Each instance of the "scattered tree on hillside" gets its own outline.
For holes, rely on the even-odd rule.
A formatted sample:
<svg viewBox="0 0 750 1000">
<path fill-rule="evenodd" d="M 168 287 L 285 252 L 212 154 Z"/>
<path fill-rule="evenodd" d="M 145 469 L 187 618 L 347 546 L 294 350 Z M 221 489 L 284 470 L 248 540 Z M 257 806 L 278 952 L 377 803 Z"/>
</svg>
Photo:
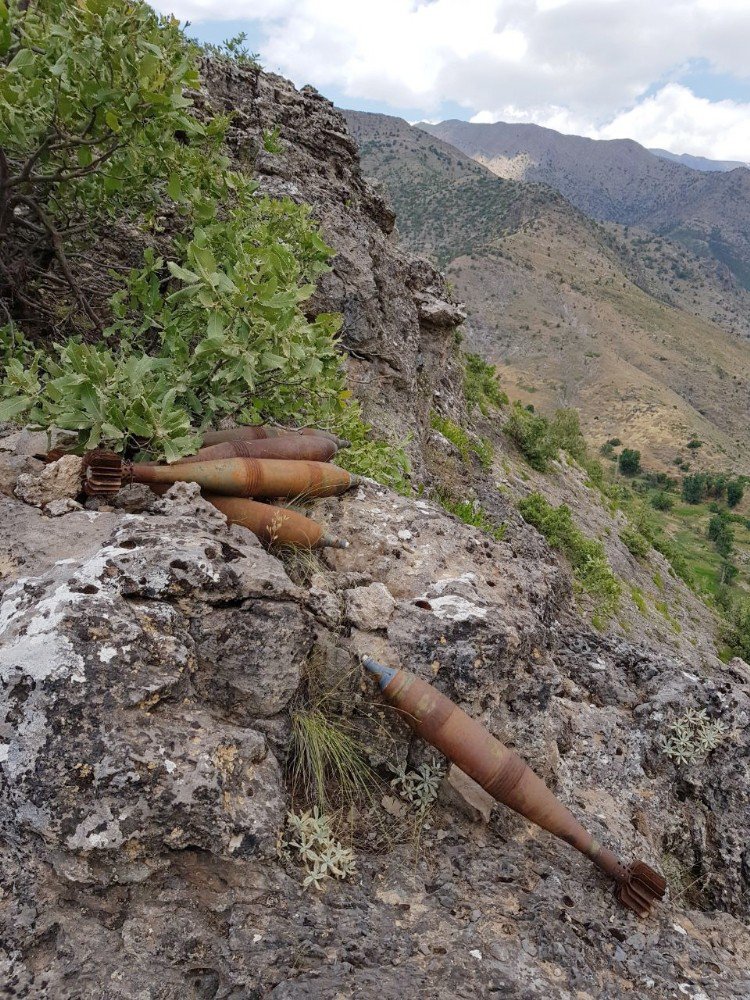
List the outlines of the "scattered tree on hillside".
<svg viewBox="0 0 750 1000">
<path fill-rule="evenodd" d="M 633 476 L 639 473 L 641 469 L 641 455 L 640 451 L 629 448 L 624 448 L 618 459 L 618 467 L 620 472 L 625 475 Z"/>
<path fill-rule="evenodd" d="M 733 508 L 739 504 L 743 498 L 744 494 L 744 482 L 740 479 L 732 480 L 727 483 L 727 502 L 729 507 Z"/>
</svg>

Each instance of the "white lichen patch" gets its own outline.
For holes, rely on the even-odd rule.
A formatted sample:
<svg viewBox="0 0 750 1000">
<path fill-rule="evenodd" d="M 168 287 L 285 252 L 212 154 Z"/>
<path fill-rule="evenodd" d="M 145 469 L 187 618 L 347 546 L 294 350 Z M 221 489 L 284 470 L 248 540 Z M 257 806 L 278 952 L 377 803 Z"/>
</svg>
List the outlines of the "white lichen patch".
<svg viewBox="0 0 750 1000">
<path fill-rule="evenodd" d="M 455 595 L 447 595 L 436 598 L 429 598 L 429 602 L 432 613 L 440 619 L 459 622 L 467 621 L 473 619 L 484 619 L 487 614 L 487 609 L 471 602 L 465 598 Z"/>
</svg>

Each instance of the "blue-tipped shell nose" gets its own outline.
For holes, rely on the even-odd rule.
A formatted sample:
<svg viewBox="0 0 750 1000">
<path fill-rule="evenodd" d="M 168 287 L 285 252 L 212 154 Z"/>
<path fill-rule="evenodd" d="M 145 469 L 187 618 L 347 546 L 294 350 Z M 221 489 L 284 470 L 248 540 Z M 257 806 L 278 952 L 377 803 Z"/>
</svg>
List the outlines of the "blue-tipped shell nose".
<svg viewBox="0 0 750 1000">
<path fill-rule="evenodd" d="M 368 671 L 377 676 L 380 688 L 384 689 L 397 674 L 399 670 L 381 664 L 370 657 L 365 656 L 362 659 L 363 664 Z"/>
</svg>

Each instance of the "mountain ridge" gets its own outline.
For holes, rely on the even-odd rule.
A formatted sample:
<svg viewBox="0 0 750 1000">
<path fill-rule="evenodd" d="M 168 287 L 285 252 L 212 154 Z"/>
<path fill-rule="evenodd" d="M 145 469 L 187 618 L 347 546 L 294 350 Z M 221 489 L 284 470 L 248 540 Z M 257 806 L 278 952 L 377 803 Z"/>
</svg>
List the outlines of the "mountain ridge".
<svg viewBox="0 0 750 1000">
<path fill-rule="evenodd" d="M 497 177 L 490 170 L 428 132 L 387 116 L 345 111 L 348 126 L 358 142 L 365 169 L 384 184 L 396 209 L 400 236 L 412 251 L 431 254 L 443 267 L 470 315 L 464 331 L 468 346 L 498 366 L 501 382 L 513 397 L 547 410 L 563 405 L 580 408 L 585 431 L 597 445 L 616 435 L 642 450 L 646 461 L 666 470 L 682 455 L 701 466 L 736 464 L 749 470 L 750 438 L 746 430 L 746 401 L 750 383 L 750 352 L 741 336 L 750 334 L 743 321 L 750 299 L 723 287 L 712 264 L 691 254 L 680 244 L 642 230 L 595 222 L 548 185 Z M 682 451 L 694 432 L 706 443 L 698 457 Z M 720 315 L 723 326 L 714 321 L 721 302 L 731 302 L 731 311 Z"/>
<path fill-rule="evenodd" d="M 546 183 L 558 191 L 585 214 L 599 221 L 639 226 L 682 243 L 694 252 L 724 263 L 743 287 L 750 290 L 750 170 L 700 172 L 683 164 L 659 157 L 631 139 L 602 140 L 566 135 L 534 124 L 479 124 L 451 120 L 433 125 L 421 122 L 417 127 L 435 137 L 447 142 L 503 178 Z"/>
</svg>

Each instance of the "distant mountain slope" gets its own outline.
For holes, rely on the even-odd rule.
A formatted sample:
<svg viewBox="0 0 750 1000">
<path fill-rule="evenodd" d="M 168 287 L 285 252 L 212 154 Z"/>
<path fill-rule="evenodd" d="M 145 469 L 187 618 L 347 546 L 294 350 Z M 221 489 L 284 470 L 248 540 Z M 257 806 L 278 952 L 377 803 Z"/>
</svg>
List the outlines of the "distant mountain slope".
<svg viewBox="0 0 750 1000">
<path fill-rule="evenodd" d="M 676 162 L 693 169 L 710 172 L 719 171 L 724 172 L 739 168 L 750 168 L 750 163 L 742 161 L 733 161 L 716 160 L 700 156 L 696 156 L 689 154 L 678 154 L 659 148 L 649 148 L 648 151 L 659 157 Z"/>
<path fill-rule="evenodd" d="M 347 122 L 360 147 L 364 170 L 385 183 L 396 209 L 399 234 L 411 249 L 431 254 L 441 261 L 471 317 L 465 331 L 468 346 L 499 365 L 502 381 L 512 396 L 547 410 L 566 405 L 580 407 L 587 434 L 598 444 L 615 435 L 643 451 L 646 459 L 668 469 L 678 455 L 690 458 L 695 467 L 735 467 L 750 473 L 750 429 L 747 424 L 747 403 L 750 390 L 750 346 L 709 319 L 723 295 L 713 271 L 680 246 L 642 231 L 594 223 L 547 186 L 494 177 L 488 170 L 421 130 L 388 116 L 346 111 Z M 693 432 L 705 443 L 695 456 L 684 450 Z M 738 306 L 728 321 L 740 324 L 744 310 Z"/>
<path fill-rule="evenodd" d="M 697 253 L 712 257 L 728 266 L 743 287 L 750 289 L 750 170 L 738 169 L 726 172 L 705 172 L 655 155 L 631 140 L 596 140 L 559 133 L 533 124 L 478 124 L 454 120 L 433 125 L 420 123 L 419 128 L 453 145 L 503 178 L 540 182 L 552 186 L 586 214 L 598 220 L 640 226 L 684 243 Z"/>
</svg>

